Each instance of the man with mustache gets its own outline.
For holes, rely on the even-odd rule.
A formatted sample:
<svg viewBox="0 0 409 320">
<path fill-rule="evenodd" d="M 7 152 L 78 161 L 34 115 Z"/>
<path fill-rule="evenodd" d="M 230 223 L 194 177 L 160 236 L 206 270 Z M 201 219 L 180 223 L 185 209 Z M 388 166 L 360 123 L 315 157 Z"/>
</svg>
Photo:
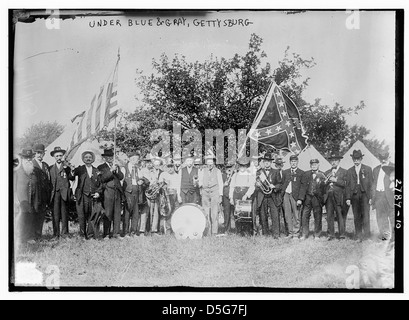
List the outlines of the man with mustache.
<svg viewBox="0 0 409 320">
<path fill-rule="evenodd" d="M 366 165 L 362 164 L 363 156 L 361 150 L 354 150 L 351 156 L 355 165 L 348 169 L 346 192 L 347 205 L 350 206 L 352 203 L 352 209 L 354 217 L 355 232 L 356 240 L 359 242 L 369 239 L 371 235 L 370 230 L 370 206 L 372 203 L 372 191 L 373 175 L 372 168 Z"/>
<path fill-rule="evenodd" d="M 71 168 L 63 160 L 63 156 L 67 152 L 59 147 L 55 147 L 53 151 L 49 154 L 56 159 L 56 163 L 50 167 L 50 176 L 53 189 L 51 195 L 51 200 L 53 211 L 53 216 L 52 214 L 54 236 L 58 238 L 61 236 L 65 237 L 69 235 L 68 222 L 68 206 L 71 196 L 71 192 L 70 181 L 72 181 L 76 178 L 72 175 Z M 60 221 L 63 227 L 60 230 Z"/>
<path fill-rule="evenodd" d="M 73 174 L 74 176 L 78 176 L 78 184 L 75 193 L 80 232 L 80 236 L 88 239 L 98 235 L 98 230 L 94 230 L 100 226 L 94 226 L 90 219 L 91 219 L 92 206 L 94 202 L 100 200 L 102 193 L 102 186 L 100 178 L 98 174 L 98 169 L 92 165 L 95 160 L 95 154 L 90 151 L 83 152 L 81 157 L 84 164 L 74 169 Z"/>
<path fill-rule="evenodd" d="M 101 181 L 103 185 L 103 193 L 105 214 L 103 222 L 103 232 L 104 240 L 108 240 L 111 233 L 111 227 L 113 223 L 113 226 L 112 238 L 121 239 L 120 235 L 121 213 L 122 207 L 123 191 L 121 181 L 124 177 L 123 173 L 122 173 L 118 164 L 114 163 L 114 153 L 113 149 L 105 149 L 103 154 L 101 155 L 106 162 L 97 167 L 101 174 Z"/>
<path fill-rule="evenodd" d="M 50 200 L 52 190 L 52 186 L 50 176 L 50 169 L 49 165 L 42 160 L 45 154 L 45 146 L 42 144 L 36 144 L 33 148 L 34 155 L 33 164 L 38 174 L 38 184 L 37 184 L 39 195 L 39 206 L 37 214 L 35 216 L 35 233 L 36 239 L 40 239 L 42 235 L 43 226 L 46 213 Z"/>
</svg>

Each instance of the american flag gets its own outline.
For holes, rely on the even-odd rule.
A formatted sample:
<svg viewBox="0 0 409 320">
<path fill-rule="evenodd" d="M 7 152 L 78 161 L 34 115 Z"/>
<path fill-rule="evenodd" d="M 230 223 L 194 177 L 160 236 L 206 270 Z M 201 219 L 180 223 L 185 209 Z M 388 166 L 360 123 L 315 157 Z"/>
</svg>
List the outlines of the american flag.
<svg viewBox="0 0 409 320">
<path fill-rule="evenodd" d="M 295 104 L 275 82 L 272 82 L 268 90 L 249 133 L 249 137 L 259 143 L 273 147 L 278 150 L 285 150 L 297 154 L 303 151 L 307 146 L 307 137 L 303 128 L 298 108 Z"/>
<path fill-rule="evenodd" d="M 72 121 L 77 121 L 77 127 L 72 136 L 69 149 L 67 155 L 74 153 L 82 143 L 98 133 L 102 128 L 107 127 L 116 116 L 120 109 L 118 105 L 117 93 L 118 85 L 118 77 L 119 55 L 114 69 L 111 73 L 106 83 L 102 84 L 97 92 L 92 97 L 89 108 L 85 111 L 73 118 Z"/>
</svg>

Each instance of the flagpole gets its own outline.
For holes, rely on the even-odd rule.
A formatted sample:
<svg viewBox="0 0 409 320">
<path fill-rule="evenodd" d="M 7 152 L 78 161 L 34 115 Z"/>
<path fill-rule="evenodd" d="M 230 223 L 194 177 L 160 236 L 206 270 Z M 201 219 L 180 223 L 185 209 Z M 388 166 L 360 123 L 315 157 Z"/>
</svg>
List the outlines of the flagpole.
<svg viewBox="0 0 409 320">
<path fill-rule="evenodd" d="M 117 116 L 117 114 L 115 114 L 114 123 L 114 165 L 116 162 L 116 132 L 117 122 L 116 124 L 117 120 L 116 122 Z"/>
</svg>

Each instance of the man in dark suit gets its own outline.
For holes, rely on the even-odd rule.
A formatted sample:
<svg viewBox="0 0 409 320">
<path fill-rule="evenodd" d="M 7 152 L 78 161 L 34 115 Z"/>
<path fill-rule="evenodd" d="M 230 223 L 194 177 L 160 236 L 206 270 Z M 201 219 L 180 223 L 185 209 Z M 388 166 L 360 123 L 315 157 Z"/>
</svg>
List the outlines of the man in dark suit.
<svg viewBox="0 0 409 320">
<path fill-rule="evenodd" d="M 128 153 L 129 161 L 122 170 L 124 174 L 123 188 L 126 200 L 125 207 L 125 212 L 123 226 L 123 237 L 135 236 L 139 234 L 144 234 L 146 226 L 147 216 L 149 209 L 145 192 L 151 182 L 147 178 L 143 176 L 143 173 L 140 167 L 140 154 L 137 152 Z"/>
<path fill-rule="evenodd" d="M 35 168 L 34 167 L 32 161 L 34 154 L 31 149 L 23 149 L 21 153 L 19 153 L 20 158 L 18 167 L 14 169 L 14 174 L 13 178 L 14 186 L 14 199 L 15 203 L 14 222 L 15 229 L 14 230 L 14 236 L 16 245 L 16 249 L 21 244 L 28 242 L 30 244 L 35 244 L 35 224 L 34 224 L 36 212 L 36 208 L 39 204 L 38 200 L 37 185 L 38 174 L 34 173 Z"/>
<path fill-rule="evenodd" d="M 356 240 L 361 241 L 365 239 L 369 239 L 371 235 L 370 232 L 370 206 L 372 202 L 372 193 L 373 175 L 372 170 L 369 166 L 362 164 L 363 155 L 361 150 L 354 150 L 351 156 L 355 165 L 348 170 L 346 193 L 347 205 L 352 205 L 354 220 Z"/>
<path fill-rule="evenodd" d="M 301 187 L 301 182 L 304 172 L 304 171 L 298 168 L 298 164 L 299 160 L 297 155 L 290 155 L 290 168 L 284 171 L 286 179 L 283 186 L 283 190 L 285 190 L 283 202 L 285 217 L 287 225 L 290 238 L 298 238 L 297 234 L 300 233 L 301 227 L 301 220 L 300 209 L 302 202 L 299 198 L 299 195 Z"/>
<path fill-rule="evenodd" d="M 79 221 L 80 232 L 80 236 L 86 239 L 92 238 L 96 238 L 98 234 L 99 225 L 94 225 L 91 219 L 92 207 L 94 202 L 100 200 L 102 195 L 102 186 L 100 178 L 98 174 L 98 169 L 92 165 L 95 160 L 95 154 L 89 150 L 82 153 L 81 157 L 84 164 L 74 169 L 72 174 L 78 177 L 78 183 L 75 192 L 77 212 Z"/>
<path fill-rule="evenodd" d="M 281 206 L 279 193 L 281 192 L 281 188 L 276 188 L 275 184 L 278 179 L 277 175 L 279 171 L 271 167 L 274 160 L 272 153 L 267 152 L 263 157 L 264 168 L 258 170 L 256 179 L 257 191 L 257 203 L 260 209 L 262 233 L 267 236 L 269 233 L 268 216 L 269 212 L 272 222 L 272 235 L 276 240 L 279 236 L 279 212 L 278 207 Z"/>
<path fill-rule="evenodd" d="M 284 208 L 284 200 L 285 190 L 283 187 L 285 183 L 288 179 L 287 174 L 283 169 L 285 163 L 282 158 L 276 157 L 275 162 L 274 160 L 275 166 L 277 171 L 274 180 L 273 178 L 273 183 L 275 187 L 273 191 L 273 199 L 278 211 L 279 219 L 279 235 L 283 235 L 288 237 L 288 231 L 287 227 L 285 223 Z"/>
<path fill-rule="evenodd" d="M 47 209 L 50 202 L 52 187 L 50 173 L 50 168 L 48 164 L 42 160 L 45 154 L 45 146 L 42 144 L 37 144 L 33 146 L 33 151 L 35 155 L 33 161 L 34 168 L 36 168 L 35 172 L 38 173 L 37 182 L 38 182 L 39 202 L 39 206 L 38 211 L 35 216 L 34 222 L 35 228 L 35 233 L 36 239 L 40 239 L 42 235 L 43 226 Z"/>
<path fill-rule="evenodd" d="M 300 191 L 299 194 L 299 200 L 303 201 L 304 208 L 302 214 L 302 220 L 303 234 L 300 240 L 305 240 L 309 235 L 309 228 L 311 212 L 313 209 L 314 221 L 314 239 L 318 241 L 322 233 L 322 208 L 324 204 L 324 197 L 325 177 L 324 173 L 319 170 L 319 159 L 312 159 L 310 162 L 311 170 L 305 172 L 302 178 Z"/>
<path fill-rule="evenodd" d="M 394 239 L 395 210 L 394 209 L 394 191 L 390 187 L 391 183 L 391 179 L 388 171 L 385 171 L 385 168 L 394 166 L 389 160 L 389 152 L 383 152 L 378 156 L 381 161 L 381 165 L 377 166 L 373 171 L 374 180 L 372 186 L 372 193 L 373 205 L 376 210 L 376 215 L 380 239 L 384 241 L 388 239 L 388 233 L 390 233 L 392 239 Z"/>
<path fill-rule="evenodd" d="M 199 183 L 199 179 L 198 177 L 199 173 L 198 169 L 193 166 L 194 159 L 192 155 L 187 155 L 185 159 L 185 166 L 180 170 L 181 180 L 180 198 L 179 201 L 184 204 L 189 203 L 193 203 L 198 204 L 200 200 L 199 187 L 198 189 Z"/>
<path fill-rule="evenodd" d="M 337 216 L 339 236 L 340 239 L 345 239 L 345 226 L 346 222 L 342 213 L 345 200 L 345 191 L 347 180 L 347 170 L 340 167 L 340 160 L 344 157 L 334 153 L 328 159 L 331 164 L 332 168 L 325 173 L 326 179 L 326 191 L 324 200 L 326 205 L 328 230 L 328 240 L 330 241 L 335 238 L 335 233 L 334 220 Z"/>
<path fill-rule="evenodd" d="M 68 206 L 71 196 L 71 191 L 70 182 L 76 178 L 71 174 L 71 169 L 63 159 L 63 155 L 67 152 L 59 147 L 55 147 L 53 151 L 51 151 L 50 155 L 56 159 L 56 163 L 50 167 L 50 176 L 53 189 L 51 195 L 51 200 L 53 211 L 52 217 L 54 236 L 58 238 L 61 236 L 65 237 L 69 234 L 68 225 Z M 60 232 L 60 222 L 63 224 Z"/>
<path fill-rule="evenodd" d="M 105 240 L 109 238 L 111 231 L 111 226 L 113 221 L 113 228 L 112 237 L 122 239 L 120 236 L 120 229 L 122 205 L 123 191 L 121 181 L 124 177 L 124 176 L 119 167 L 114 161 L 114 151 L 111 149 L 105 149 L 102 156 L 106 162 L 97 167 L 101 175 L 101 181 L 104 192 L 103 193 L 105 215 L 103 219 L 103 235 Z"/>
</svg>

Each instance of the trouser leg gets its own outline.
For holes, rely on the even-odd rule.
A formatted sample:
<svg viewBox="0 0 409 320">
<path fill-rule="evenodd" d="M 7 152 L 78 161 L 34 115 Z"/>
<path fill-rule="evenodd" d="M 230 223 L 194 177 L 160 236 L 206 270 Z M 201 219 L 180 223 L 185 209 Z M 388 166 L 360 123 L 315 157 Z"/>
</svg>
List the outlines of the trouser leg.
<svg viewBox="0 0 409 320">
<path fill-rule="evenodd" d="M 121 203 L 121 197 L 119 193 L 116 193 L 119 191 L 116 191 L 115 199 L 114 203 L 114 207 L 113 226 L 113 236 L 116 237 L 120 235 L 121 219 L 122 204 Z"/>
<path fill-rule="evenodd" d="M 212 192 L 211 199 L 211 213 L 210 217 L 211 223 L 211 231 L 213 235 L 217 234 L 218 232 L 218 223 L 219 203 L 219 196 L 216 192 Z"/>
<path fill-rule="evenodd" d="M 224 219 L 224 232 L 230 232 L 231 226 L 231 214 L 232 208 L 229 197 L 223 196 L 223 201 Z"/>
<path fill-rule="evenodd" d="M 53 205 L 52 221 L 53 227 L 53 233 L 55 237 L 59 237 L 60 235 L 60 229 L 61 209 L 61 198 L 60 193 L 61 192 L 57 191 L 54 196 Z"/>
<path fill-rule="evenodd" d="M 362 215 L 360 201 L 359 196 L 355 193 L 352 197 L 351 201 L 354 219 L 355 234 L 358 239 L 362 239 Z"/>
<path fill-rule="evenodd" d="M 334 222 L 335 210 L 334 195 L 331 193 L 329 193 L 328 198 L 326 203 L 327 219 L 327 224 L 328 232 L 327 232 L 329 237 L 335 237 L 335 229 Z"/>
<path fill-rule="evenodd" d="M 272 222 L 272 235 L 274 238 L 279 237 L 280 231 L 280 223 L 279 214 L 280 208 L 275 205 L 273 201 L 274 200 L 270 198 L 268 202 L 269 202 L 270 211 L 270 215 Z"/>
<path fill-rule="evenodd" d="M 363 228 L 364 236 L 367 240 L 368 239 L 371 237 L 370 224 L 370 208 L 368 195 L 365 193 L 363 193 L 361 198 L 363 218 Z"/>
<path fill-rule="evenodd" d="M 322 207 L 317 197 L 314 197 L 313 200 L 314 220 L 314 227 L 315 237 L 321 237 L 322 231 Z"/>
<path fill-rule="evenodd" d="M 268 203 L 267 198 L 264 198 L 264 199 L 261 206 L 260 215 L 260 221 L 263 235 L 267 236 L 269 234 L 268 217 Z"/>
<path fill-rule="evenodd" d="M 69 234 L 69 230 L 68 223 L 69 225 L 68 208 L 68 200 L 66 201 L 65 202 L 62 198 L 61 201 L 61 219 L 62 227 L 61 234 L 63 235 L 67 235 Z"/>
<path fill-rule="evenodd" d="M 312 204 L 310 199 L 306 199 L 303 210 L 302 215 L 302 224 L 303 236 L 307 238 L 308 238 L 309 234 L 309 228 L 311 212 L 312 208 Z"/>
</svg>

